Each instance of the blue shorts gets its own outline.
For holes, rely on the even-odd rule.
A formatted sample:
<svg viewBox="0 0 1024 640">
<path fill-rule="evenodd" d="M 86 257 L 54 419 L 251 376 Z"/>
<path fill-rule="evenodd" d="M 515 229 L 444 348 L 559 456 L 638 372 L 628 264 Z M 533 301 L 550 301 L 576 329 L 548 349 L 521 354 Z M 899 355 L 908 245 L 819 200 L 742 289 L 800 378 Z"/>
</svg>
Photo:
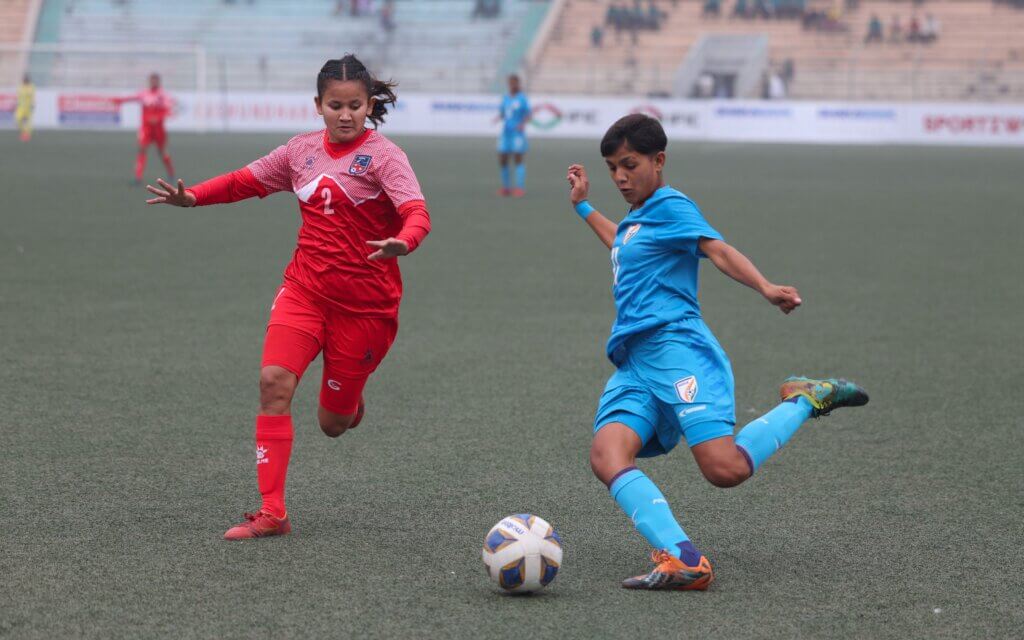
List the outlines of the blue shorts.
<svg viewBox="0 0 1024 640">
<path fill-rule="evenodd" d="M 509 132 L 503 132 L 499 137 L 497 143 L 497 152 L 503 154 L 525 154 L 529 147 L 525 133 L 520 131 L 513 131 Z"/>
<path fill-rule="evenodd" d="M 624 423 L 639 435 L 643 444 L 639 457 L 651 457 L 669 452 L 684 438 L 690 447 L 712 439 L 732 435 L 735 423 L 734 380 L 729 359 L 713 335 L 700 318 L 694 318 L 671 323 L 651 333 L 629 339 L 616 371 L 609 380 L 601 397 L 594 425 L 595 432 L 605 425 L 614 422 Z"/>
</svg>

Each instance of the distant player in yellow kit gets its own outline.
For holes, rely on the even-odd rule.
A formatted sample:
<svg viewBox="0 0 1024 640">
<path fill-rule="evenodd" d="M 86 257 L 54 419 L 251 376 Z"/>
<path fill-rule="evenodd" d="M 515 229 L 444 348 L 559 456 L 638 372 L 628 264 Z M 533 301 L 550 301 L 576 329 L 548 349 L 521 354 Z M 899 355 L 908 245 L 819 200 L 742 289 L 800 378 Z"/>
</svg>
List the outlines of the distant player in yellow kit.
<svg viewBox="0 0 1024 640">
<path fill-rule="evenodd" d="M 17 105 L 15 113 L 15 119 L 20 132 L 20 137 L 22 141 L 30 141 L 32 133 L 32 116 L 35 104 L 35 88 L 29 75 L 25 74 L 21 85 L 19 86 L 17 96 Z"/>
</svg>

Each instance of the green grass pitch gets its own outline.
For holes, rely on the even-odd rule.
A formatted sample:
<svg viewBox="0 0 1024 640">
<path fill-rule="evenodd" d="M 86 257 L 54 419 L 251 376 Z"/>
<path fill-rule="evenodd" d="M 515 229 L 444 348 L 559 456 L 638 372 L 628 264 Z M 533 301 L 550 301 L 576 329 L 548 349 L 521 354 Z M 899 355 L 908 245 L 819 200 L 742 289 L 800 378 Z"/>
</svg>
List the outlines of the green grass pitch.
<svg viewBox="0 0 1024 640">
<path fill-rule="evenodd" d="M 737 489 L 719 490 L 702 480 L 686 448 L 642 465 L 664 490 L 687 531 L 715 566 L 719 578 L 708 593 L 633 593 L 618 588 L 619 580 L 648 568 L 646 545 L 589 472 L 587 454 L 595 402 L 610 371 L 602 350 L 613 312 L 607 254 L 566 203 L 565 166 L 576 160 L 591 168 L 594 205 L 613 216 L 625 209 L 601 167 L 596 141 L 535 141 L 529 159 L 528 198 L 499 200 L 492 140 L 400 139 L 421 179 L 434 218 L 434 234 L 402 264 L 407 284 L 398 341 L 368 388 L 365 424 L 335 441 L 323 436 L 314 422 L 320 363 L 310 369 L 294 404 L 297 431 L 289 479 L 290 537 L 234 545 L 220 540 L 223 531 L 257 503 L 252 439 L 261 339 L 268 308 L 293 247 L 298 207 L 290 194 L 223 207 L 188 210 L 144 206 L 145 192 L 130 186 L 132 135 L 43 132 L 27 146 L 7 131 L 0 143 L 0 637 L 95 637 L 573 638 L 1011 637 L 1024 629 L 1021 536 L 1024 483 L 1021 314 L 1024 310 L 1024 159 L 1019 150 L 757 146 L 672 143 L 667 171 L 669 182 L 694 196 L 715 226 L 777 282 L 799 286 L 806 305 L 788 318 L 706 264 L 701 294 L 706 320 L 731 356 L 737 380 L 737 419 L 742 424 L 774 405 L 779 382 L 788 374 L 847 375 L 871 391 L 871 405 L 810 423 L 750 481 Z M 556 525 L 566 544 L 565 566 L 552 588 L 535 597 L 504 597 L 486 581 L 479 556 L 484 534 L 502 515 L 534 511 Z M 173 135 L 171 148 L 182 175 L 190 182 L 240 166 L 288 138 L 283 135 Z"/>
</svg>

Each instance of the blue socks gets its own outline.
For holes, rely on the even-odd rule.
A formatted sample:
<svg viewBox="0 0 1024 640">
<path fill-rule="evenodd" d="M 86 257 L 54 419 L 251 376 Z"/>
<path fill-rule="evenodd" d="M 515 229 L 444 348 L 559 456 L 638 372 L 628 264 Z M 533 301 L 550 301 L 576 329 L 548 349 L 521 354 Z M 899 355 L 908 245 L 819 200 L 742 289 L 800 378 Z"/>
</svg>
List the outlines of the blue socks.
<svg viewBox="0 0 1024 640">
<path fill-rule="evenodd" d="M 510 169 L 508 165 L 504 165 L 500 167 L 501 180 L 502 182 L 502 187 L 505 189 L 511 189 L 511 174 Z"/>
<path fill-rule="evenodd" d="M 516 187 L 520 189 L 524 189 L 525 183 L 526 169 L 525 164 L 521 163 L 516 165 L 515 175 L 516 183 Z"/>
<path fill-rule="evenodd" d="M 752 472 L 756 471 L 765 461 L 785 444 L 805 421 L 811 417 L 813 408 L 809 400 L 801 395 L 793 400 L 785 401 L 769 412 L 744 427 L 735 438 L 735 442 L 740 451 L 746 456 Z"/>
<path fill-rule="evenodd" d="M 609 488 L 611 495 L 620 507 L 633 522 L 636 528 L 655 549 L 662 549 L 681 559 L 688 566 L 698 566 L 701 555 L 689 540 L 687 536 L 675 519 L 664 496 L 654 483 L 642 472 L 633 466 L 620 472 L 613 480 Z"/>
</svg>

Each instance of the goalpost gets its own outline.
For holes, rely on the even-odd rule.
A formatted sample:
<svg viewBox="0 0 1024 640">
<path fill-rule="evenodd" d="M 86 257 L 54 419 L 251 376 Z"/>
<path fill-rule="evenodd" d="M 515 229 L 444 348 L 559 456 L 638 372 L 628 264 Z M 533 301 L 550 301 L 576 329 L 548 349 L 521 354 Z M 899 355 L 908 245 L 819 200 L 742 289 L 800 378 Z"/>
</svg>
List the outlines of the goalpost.
<svg viewBox="0 0 1024 640">
<path fill-rule="evenodd" d="M 50 92 L 65 92 L 106 94 L 134 92 L 146 86 L 148 76 L 152 73 L 160 74 L 163 85 L 172 95 L 177 92 L 188 93 L 202 100 L 207 92 L 208 73 L 207 52 L 203 46 L 127 46 L 105 45 L 44 44 L 21 45 L 0 44 L 0 94 L 12 93 L 20 83 L 24 74 L 29 75 L 40 97 Z M 202 122 L 195 122 L 199 130 L 205 129 Z M 37 97 L 37 109 L 41 103 Z"/>
</svg>

